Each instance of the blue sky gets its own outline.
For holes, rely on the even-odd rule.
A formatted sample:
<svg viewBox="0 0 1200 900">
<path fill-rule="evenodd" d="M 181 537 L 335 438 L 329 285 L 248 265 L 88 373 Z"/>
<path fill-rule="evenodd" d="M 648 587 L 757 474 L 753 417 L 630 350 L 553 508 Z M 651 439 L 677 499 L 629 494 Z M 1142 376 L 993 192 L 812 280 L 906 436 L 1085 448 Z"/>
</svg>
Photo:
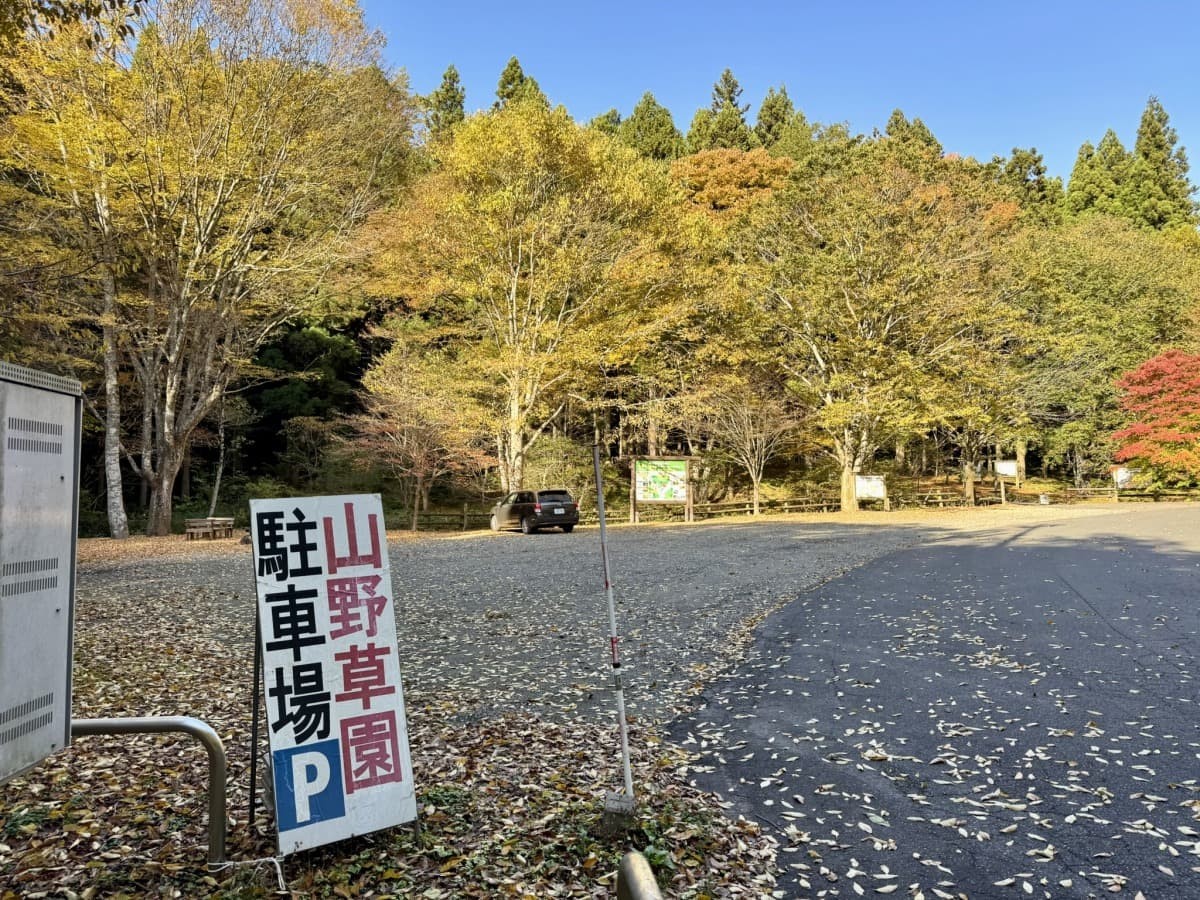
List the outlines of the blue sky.
<svg viewBox="0 0 1200 900">
<path fill-rule="evenodd" d="M 1192 182 L 1200 181 L 1200 65 L 1200 4 L 1181 2 L 1045 2 L 1041 4 L 958 2 L 741 2 L 544 2 L 500 3 L 361 0 L 369 24 L 386 34 L 386 61 L 408 72 L 413 90 L 424 94 L 436 88 L 447 65 L 457 66 L 467 92 L 467 111 L 489 107 L 502 66 L 515 54 L 554 103 L 562 103 L 581 122 L 614 106 L 625 116 L 647 89 L 670 110 L 684 132 L 697 108 L 709 104 L 713 84 L 726 66 L 742 84 L 751 122 L 768 87 L 785 84 L 791 97 L 812 121 L 845 122 L 857 133 L 882 128 L 894 107 L 923 119 L 948 150 L 986 160 L 1017 147 L 1037 146 L 1052 173 L 1068 176 L 1081 142 L 1096 142 L 1110 126 L 1131 147 L 1145 101 L 1153 94 L 1163 102 L 1193 165 Z"/>
</svg>

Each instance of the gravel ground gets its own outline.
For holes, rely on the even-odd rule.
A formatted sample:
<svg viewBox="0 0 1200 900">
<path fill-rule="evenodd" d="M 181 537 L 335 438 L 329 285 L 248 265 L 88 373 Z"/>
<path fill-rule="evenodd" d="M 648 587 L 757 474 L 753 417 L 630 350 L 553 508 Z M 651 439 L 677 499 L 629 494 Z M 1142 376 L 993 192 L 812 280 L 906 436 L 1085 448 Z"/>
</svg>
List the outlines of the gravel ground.
<svg viewBox="0 0 1200 900">
<path fill-rule="evenodd" d="M 648 722 L 662 722 L 681 712 L 704 680 L 736 661 L 757 622 L 769 612 L 811 588 L 885 555 L 962 531 L 977 532 L 1069 518 L 1114 514 L 1129 507 L 1021 507 L 835 515 L 773 516 L 754 523 L 742 518 L 684 526 L 614 526 L 609 528 L 609 547 L 629 713 Z M 554 531 L 534 535 L 477 533 L 422 537 L 394 531 L 389 537 L 402 667 L 407 692 L 445 696 L 472 717 L 525 709 L 547 719 L 609 720 L 614 710 L 608 661 L 608 629 L 597 527 L 584 527 L 567 536 Z M 81 542 L 79 592 L 121 595 L 154 604 L 156 597 L 186 591 L 222 613 L 214 628 L 226 641 L 252 648 L 254 591 L 249 547 L 232 541 L 185 541 L 175 538 L 124 545 L 102 540 Z M 131 551 L 152 556 L 131 566 L 119 558 Z"/>
</svg>

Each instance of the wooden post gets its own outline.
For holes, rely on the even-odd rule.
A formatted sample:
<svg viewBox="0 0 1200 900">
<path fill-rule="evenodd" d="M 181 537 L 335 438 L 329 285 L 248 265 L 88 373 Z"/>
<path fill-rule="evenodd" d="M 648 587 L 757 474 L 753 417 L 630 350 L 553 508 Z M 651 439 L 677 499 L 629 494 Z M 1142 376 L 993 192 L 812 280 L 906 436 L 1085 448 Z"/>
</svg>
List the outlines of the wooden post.
<svg viewBox="0 0 1200 900">
<path fill-rule="evenodd" d="M 468 503 L 464 501 L 463 506 L 462 531 L 466 532 L 468 525 Z"/>
<path fill-rule="evenodd" d="M 1007 501 L 1006 498 L 1006 494 L 1005 481 L 1003 477 L 999 477 L 999 484 L 1001 505 L 1006 505 Z"/>
<path fill-rule="evenodd" d="M 636 471 L 637 459 L 631 460 L 630 493 L 630 522 L 635 525 L 638 521 L 637 497 L 636 480 Z"/>
</svg>

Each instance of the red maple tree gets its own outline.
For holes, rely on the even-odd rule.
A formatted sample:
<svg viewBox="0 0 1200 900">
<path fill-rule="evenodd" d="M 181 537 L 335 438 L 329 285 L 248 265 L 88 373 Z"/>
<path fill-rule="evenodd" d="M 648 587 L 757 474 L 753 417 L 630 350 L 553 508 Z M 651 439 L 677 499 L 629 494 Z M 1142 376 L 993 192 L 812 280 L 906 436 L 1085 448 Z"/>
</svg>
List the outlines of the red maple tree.
<svg viewBox="0 0 1200 900">
<path fill-rule="evenodd" d="M 1115 455 L 1117 462 L 1137 461 L 1151 469 L 1164 481 L 1183 482 L 1200 482 L 1200 355 L 1191 355 L 1178 350 L 1168 350 L 1122 376 L 1116 383 L 1121 392 L 1120 405 L 1129 422 L 1127 426 L 1115 432 L 1112 439 L 1120 446 Z"/>
</svg>

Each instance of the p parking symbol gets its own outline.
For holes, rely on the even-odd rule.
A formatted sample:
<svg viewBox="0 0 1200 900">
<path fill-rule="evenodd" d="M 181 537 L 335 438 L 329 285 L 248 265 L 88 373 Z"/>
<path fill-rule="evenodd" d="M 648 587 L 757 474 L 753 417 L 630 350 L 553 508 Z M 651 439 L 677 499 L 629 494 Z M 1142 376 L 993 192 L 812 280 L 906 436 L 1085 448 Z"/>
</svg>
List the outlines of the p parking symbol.
<svg viewBox="0 0 1200 900">
<path fill-rule="evenodd" d="M 285 831 L 343 817 L 345 813 L 345 806 L 338 741 L 330 740 L 277 751 L 272 755 L 279 831 Z"/>
</svg>

